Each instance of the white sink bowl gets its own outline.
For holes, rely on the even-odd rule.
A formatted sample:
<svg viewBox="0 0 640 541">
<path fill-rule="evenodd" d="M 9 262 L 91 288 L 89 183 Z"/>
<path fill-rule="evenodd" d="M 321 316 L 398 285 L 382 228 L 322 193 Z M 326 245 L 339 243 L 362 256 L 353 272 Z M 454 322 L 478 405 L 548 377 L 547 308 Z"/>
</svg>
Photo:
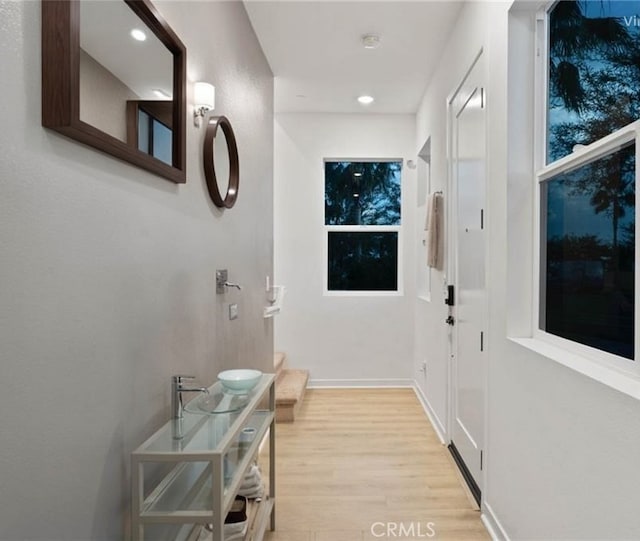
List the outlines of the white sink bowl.
<svg viewBox="0 0 640 541">
<path fill-rule="evenodd" d="M 256 386 L 262 377 L 262 372 L 258 370 L 248 369 L 234 369 L 221 372 L 217 376 L 225 391 L 236 394 L 246 394 Z"/>
</svg>

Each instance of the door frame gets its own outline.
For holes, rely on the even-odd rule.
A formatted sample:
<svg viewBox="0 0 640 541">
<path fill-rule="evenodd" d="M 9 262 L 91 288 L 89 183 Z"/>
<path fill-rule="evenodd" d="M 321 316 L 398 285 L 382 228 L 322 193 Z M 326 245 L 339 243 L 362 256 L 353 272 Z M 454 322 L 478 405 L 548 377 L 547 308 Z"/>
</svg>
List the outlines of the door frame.
<svg viewBox="0 0 640 541">
<path fill-rule="evenodd" d="M 445 213 L 446 259 L 445 289 L 447 284 L 455 284 L 455 294 L 457 303 L 458 288 L 456 271 L 457 249 L 457 185 L 454 169 L 453 157 L 454 153 L 454 131 L 453 126 L 457 113 L 457 99 L 471 72 L 484 54 L 484 47 L 481 47 L 474 56 L 453 91 L 446 98 L 446 117 L 447 127 L 446 140 L 447 182 L 446 189 L 447 197 Z M 456 325 L 447 327 L 447 428 L 447 446 L 453 442 L 453 426 L 455 422 L 455 360 L 457 356 L 457 330 Z M 482 382 L 484 387 L 484 395 L 482 403 L 483 433 L 483 467 L 481 471 L 483 489 L 478 504 L 482 510 L 486 488 L 487 472 L 488 423 L 487 409 L 489 342 L 489 326 L 487 325 L 484 343 L 484 357 Z M 488 193 L 489 185 L 488 164 L 488 128 L 487 115 L 485 111 L 485 185 L 484 218 L 486 237 L 484 258 L 485 264 L 485 283 L 486 301 L 484 306 L 485 320 L 488 321 L 489 306 L 488 291 L 488 274 L 489 232 Z M 488 65 L 485 61 L 482 67 L 483 86 L 486 95 Z M 448 313 L 456 319 L 457 315 L 455 306 L 449 308 Z M 455 452 L 452 452 L 455 461 L 459 464 Z M 460 468 L 461 473 L 466 479 L 466 473 Z"/>
</svg>

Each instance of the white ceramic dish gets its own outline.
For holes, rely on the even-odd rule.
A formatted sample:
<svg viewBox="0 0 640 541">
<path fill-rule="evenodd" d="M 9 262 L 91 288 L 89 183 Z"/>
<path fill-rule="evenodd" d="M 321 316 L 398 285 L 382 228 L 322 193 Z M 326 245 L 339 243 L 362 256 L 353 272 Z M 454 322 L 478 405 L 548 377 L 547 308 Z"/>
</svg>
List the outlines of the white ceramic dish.
<svg viewBox="0 0 640 541">
<path fill-rule="evenodd" d="M 258 370 L 248 369 L 234 369 L 221 372 L 217 376 L 225 391 L 236 394 L 246 394 L 256 386 L 262 377 L 262 372 Z"/>
</svg>

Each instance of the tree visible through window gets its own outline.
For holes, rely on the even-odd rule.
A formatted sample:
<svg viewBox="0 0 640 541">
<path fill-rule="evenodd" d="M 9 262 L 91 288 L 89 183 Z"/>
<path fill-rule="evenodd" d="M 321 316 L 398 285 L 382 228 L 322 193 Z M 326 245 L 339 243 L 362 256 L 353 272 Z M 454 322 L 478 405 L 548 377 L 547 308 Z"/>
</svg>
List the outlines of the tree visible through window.
<svg viewBox="0 0 640 541">
<path fill-rule="evenodd" d="M 549 15 L 549 29 L 548 148 L 547 161 L 551 162 L 571 153 L 575 145 L 588 145 L 640 118 L 640 1 L 611 0 L 567 1 L 556 2 Z"/>
<path fill-rule="evenodd" d="M 332 291 L 398 291 L 398 242 L 401 219 L 401 163 L 397 161 L 354 162 L 350 161 L 325 161 L 325 224 L 327 231 L 327 290 Z"/>
<path fill-rule="evenodd" d="M 579 152 L 580 146 L 594 144 L 640 118 L 640 1 L 558 1 L 549 12 L 547 143 L 547 162 L 551 164 L 563 157 L 572 157 L 552 175 L 541 181 L 543 237 L 541 243 L 543 265 L 541 327 L 546 332 L 626 358 L 634 359 L 635 267 L 635 233 L 636 147 L 633 136 L 603 154 L 586 148 L 587 157 Z"/>
<path fill-rule="evenodd" d="M 621 356 L 632 359 L 634 342 L 634 219 L 627 211 L 632 205 L 635 180 L 635 145 L 631 144 L 610 155 L 548 180 L 546 184 L 547 205 L 546 272 L 546 328 L 547 332 Z M 627 198 L 615 214 L 607 201 L 608 195 L 593 193 L 592 183 L 598 178 L 614 180 L 612 191 L 615 197 Z"/>
</svg>

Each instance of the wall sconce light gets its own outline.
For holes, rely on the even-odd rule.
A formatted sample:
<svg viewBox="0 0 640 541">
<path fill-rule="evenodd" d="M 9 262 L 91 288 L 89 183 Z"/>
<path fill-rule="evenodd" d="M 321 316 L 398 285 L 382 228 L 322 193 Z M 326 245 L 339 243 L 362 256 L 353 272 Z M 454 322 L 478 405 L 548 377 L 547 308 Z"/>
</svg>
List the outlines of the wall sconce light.
<svg viewBox="0 0 640 541">
<path fill-rule="evenodd" d="M 215 87 L 209 83 L 203 82 L 196 82 L 194 85 L 194 123 L 196 127 L 200 127 L 203 119 L 208 111 L 215 108 Z"/>
</svg>

